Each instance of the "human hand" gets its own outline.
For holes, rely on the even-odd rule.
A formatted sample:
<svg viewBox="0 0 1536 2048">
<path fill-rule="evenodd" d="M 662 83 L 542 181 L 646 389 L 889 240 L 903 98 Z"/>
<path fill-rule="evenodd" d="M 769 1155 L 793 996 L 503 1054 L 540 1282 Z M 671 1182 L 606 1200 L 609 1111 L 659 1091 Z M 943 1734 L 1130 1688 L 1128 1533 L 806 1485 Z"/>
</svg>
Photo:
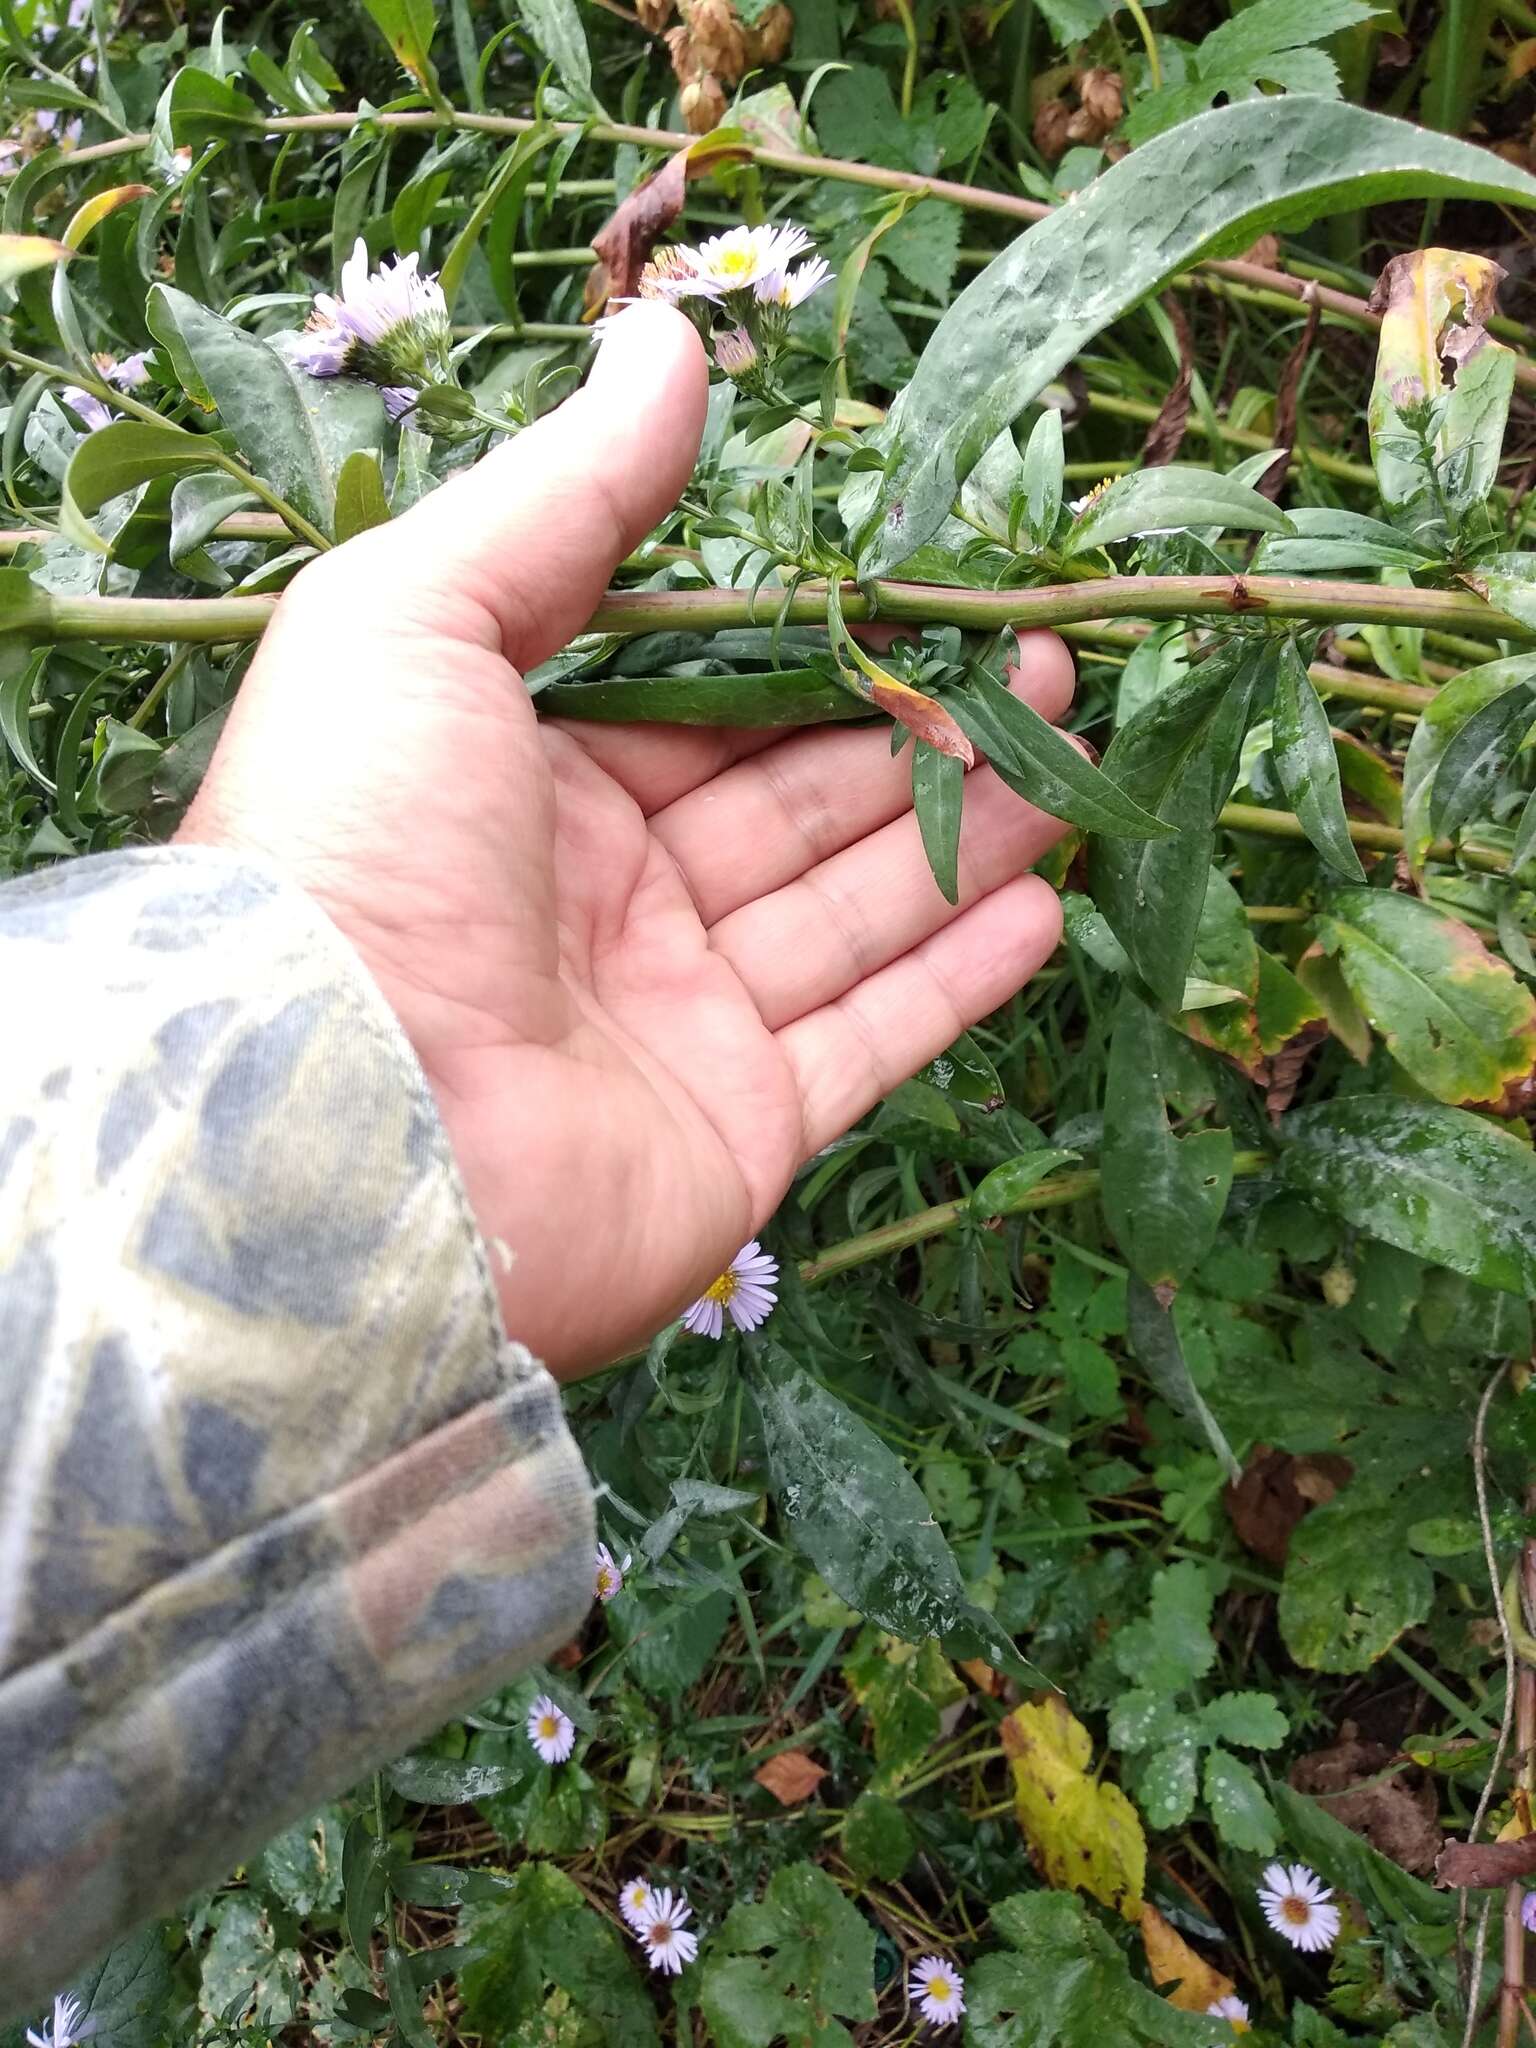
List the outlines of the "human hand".
<svg viewBox="0 0 1536 2048">
<path fill-rule="evenodd" d="M 694 328 L 669 307 L 641 304 L 615 323 L 583 391 L 400 518 L 305 568 L 279 604 L 180 838 L 265 855 L 311 893 L 354 946 L 400 1019 L 430 1082 L 482 1232 L 512 1255 L 495 1261 L 506 1326 L 568 1378 L 641 1344 L 708 1284 L 769 1217 L 799 1164 L 1025 982 L 1055 948 L 1062 919 L 1054 890 L 1027 872 L 1064 830 L 978 767 L 968 780 L 957 911 L 933 885 L 911 809 L 909 759 L 891 760 L 888 727 L 772 733 L 540 722 L 519 678 L 582 629 L 615 566 L 671 508 L 689 478 L 703 427 L 708 371 Z M 1071 657 L 1052 634 L 1023 635 L 1012 682 L 1046 717 L 1061 717 L 1072 697 Z"/>
</svg>

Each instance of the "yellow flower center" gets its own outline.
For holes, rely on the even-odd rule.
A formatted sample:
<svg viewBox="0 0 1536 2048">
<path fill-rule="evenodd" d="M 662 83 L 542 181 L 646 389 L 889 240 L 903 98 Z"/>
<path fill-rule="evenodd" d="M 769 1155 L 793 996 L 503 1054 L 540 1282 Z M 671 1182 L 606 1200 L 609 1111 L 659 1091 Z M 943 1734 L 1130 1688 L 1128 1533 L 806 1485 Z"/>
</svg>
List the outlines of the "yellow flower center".
<svg viewBox="0 0 1536 2048">
<path fill-rule="evenodd" d="M 1293 1893 L 1284 1899 L 1281 1906 L 1282 1916 L 1291 1924 L 1298 1927 L 1304 1927 L 1309 1924 L 1311 1917 L 1310 1903 Z"/>
<path fill-rule="evenodd" d="M 936 2004 L 947 2004 L 953 1995 L 954 1989 L 953 1982 L 943 1975 L 935 1975 L 930 1980 L 928 1986 L 928 1995 Z"/>
<path fill-rule="evenodd" d="M 750 275 L 755 266 L 755 252 L 746 248 L 733 248 L 722 251 L 718 259 L 717 268 L 722 278 L 744 278 Z"/>
<path fill-rule="evenodd" d="M 724 1306 L 730 1302 L 739 1290 L 741 1283 L 739 1277 L 733 1269 L 726 1269 L 705 1291 L 705 1298 Z"/>
<path fill-rule="evenodd" d="M 596 1577 L 596 1589 L 599 1595 L 605 1594 L 614 1589 L 615 1580 L 613 1571 L 606 1565 L 598 1566 Z"/>
<path fill-rule="evenodd" d="M 552 1714 L 546 1714 L 540 1717 L 539 1726 L 539 1732 L 542 1739 L 549 1740 L 557 1738 L 559 1733 L 559 1724 L 557 1718 Z"/>
</svg>

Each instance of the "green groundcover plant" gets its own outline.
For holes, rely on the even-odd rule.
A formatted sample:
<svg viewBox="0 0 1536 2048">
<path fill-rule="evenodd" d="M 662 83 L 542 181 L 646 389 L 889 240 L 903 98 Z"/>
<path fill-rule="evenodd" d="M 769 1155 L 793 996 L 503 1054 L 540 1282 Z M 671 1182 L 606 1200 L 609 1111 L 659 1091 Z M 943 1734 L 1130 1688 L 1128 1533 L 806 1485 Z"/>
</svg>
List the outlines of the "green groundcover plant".
<svg viewBox="0 0 1536 2048">
<path fill-rule="evenodd" d="M 402 0 L 188 15 L 96 0 L 1 0 L 0 873 L 169 835 L 192 797 L 276 596 L 308 560 L 389 519 L 560 402 L 626 298 L 665 298 L 695 320 L 714 364 L 709 423 L 691 487 L 571 644 L 526 681 L 544 713 L 764 728 L 882 719 L 905 756 L 935 892 L 960 899 L 971 766 L 1075 828 L 1043 868 L 1065 896 L 1064 945 L 1031 987 L 808 1165 L 769 1231 L 650 1349 L 568 1396 L 600 1495 L 594 1615 L 580 1641 L 110 1955 L 0 2043 L 457 2042 L 813 2048 L 962 2037 L 980 2048 L 1211 2048 L 1240 2034 L 1297 2048 L 1465 2048 L 1533 2036 L 1519 1858 L 1436 1866 L 1444 1843 L 1528 1836 L 1536 1718 L 1530 1299 L 1536 1294 L 1536 554 L 1524 539 L 1536 339 L 1498 306 L 1499 262 L 1529 246 L 1536 189 L 1515 134 L 1536 22 L 1516 1 L 1380 13 L 1356 0 L 1153 9 L 1101 0 L 684 7 L 549 0 Z M 1078 747 L 1004 687 L 1013 633 L 1058 628 L 1079 653 Z"/>
</svg>

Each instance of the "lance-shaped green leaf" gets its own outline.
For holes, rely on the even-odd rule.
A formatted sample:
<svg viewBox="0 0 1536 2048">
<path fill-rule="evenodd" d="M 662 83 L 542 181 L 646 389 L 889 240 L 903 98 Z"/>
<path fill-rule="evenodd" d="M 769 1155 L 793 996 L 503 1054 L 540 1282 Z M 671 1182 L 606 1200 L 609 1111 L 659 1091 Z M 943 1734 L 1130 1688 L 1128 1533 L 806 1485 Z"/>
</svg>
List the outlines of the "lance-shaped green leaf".
<svg viewBox="0 0 1536 2048">
<path fill-rule="evenodd" d="M 1214 847 L 1216 818 L 1232 787 L 1253 699 L 1276 655 L 1270 643 L 1231 641 L 1168 685 L 1118 730 L 1104 758 L 1103 773 L 1178 836 L 1139 843 L 1099 836 L 1089 844 L 1089 876 L 1094 899 L 1146 985 L 1167 1009 L 1180 1007 L 1197 937 Z"/>
<path fill-rule="evenodd" d="M 952 906 L 958 903 L 958 858 L 966 765 L 957 756 L 940 753 L 921 741 L 915 741 L 912 777 L 914 808 L 926 857 L 941 893 Z"/>
<path fill-rule="evenodd" d="M 1469 926 L 1410 896 L 1360 886 L 1333 891 L 1316 925 L 1321 945 L 1337 958 L 1351 994 L 1392 1055 L 1425 1090 L 1448 1103 L 1490 1101 L 1500 1096 L 1508 1082 L 1529 1075 L 1536 1058 L 1536 999 L 1503 961 L 1493 955 Z"/>
<path fill-rule="evenodd" d="M 595 111 L 601 111 L 592 88 L 592 69 L 589 48 L 575 0 L 521 0 L 520 12 L 540 50 L 553 62 L 563 84 L 575 99 Z"/>
<path fill-rule="evenodd" d="M 1290 1114 L 1281 1122 L 1282 1172 L 1293 1186 L 1358 1230 L 1494 1288 L 1528 1296 L 1536 1294 L 1536 1159 L 1529 1146 L 1484 1118 L 1462 1110 L 1385 1095 L 1346 1096 Z"/>
<path fill-rule="evenodd" d="M 965 688 L 945 692 L 945 701 L 956 719 L 1009 787 L 1047 813 L 1097 832 L 1132 839 L 1167 839 L 1173 828 L 1145 810 L 1042 716 L 977 664 Z"/>
<path fill-rule="evenodd" d="M 1403 813 L 1404 853 L 1414 871 L 1421 868 L 1434 833 L 1431 821 L 1433 790 L 1440 767 L 1453 741 L 1470 718 L 1520 684 L 1536 682 L 1536 655 L 1526 654 L 1481 664 L 1454 677 L 1425 705 L 1410 741 L 1403 768 Z"/>
<path fill-rule="evenodd" d="M 1430 795 L 1430 823 L 1436 835 L 1450 836 L 1470 821 L 1487 817 L 1487 809 L 1504 775 L 1509 771 L 1536 718 L 1536 679 L 1517 682 L 1492 701 L 1477 708 L 1452 736 L 1436 771 Z"/>
<path fill-rule="evenodd" d="M 1334 575 L 1361 568 L 1390 567 L 1410 568 L 1433 557 L 1433 551 L 1386 522 L 1361 514 L 1330 507 L 1302 507 L 1289 511 L 1293 534 L 1265 537 L 1254 559 L 1253 568 L 1258 573 Z"/>
<path fill-rule="evenodd" d="M 336 478 L 335 536 L 339 543 L 369 529 L 388 522 L 391 515 L 378 459 L 373 451 L 359 449 L 347 456 Z"/>
<path fill-rule="evenodd" d="M 177 73 L 161 97 L 156 112 L 156 127 L 171 147 L 189 147 L 195 150 L 261 125 L 264 116 L 256 102 L 227 81 L 190 64 Z"/>
<path fill-rule="evenodd" d="M 1273 706 L 1273 754 L 1281 785 L 1308 837 L 1330 868 L 1350 881 L 1364 881 L 1363 869 L 1348 832 L 1337 760 L 1328 719 L 1294 641 L 1288 640 L 1280 651 Z"/>
<path fill-rule="evenodd" d="M 429 54 L 436 26 L 436 12 L 431 0 L 362 0 L 366 10 L 385 37 L 397 60 L 431 96 L 437 93 L 437 76 Z"/>
<path fill-rule="evenodd" d="M 1129 989 L 1124 990 L 1116 1013 L 1105 1088 L 1101 1202 L 1114 1237 L 1135 1272 L 1152 1288 L 1176 1286 L 1209 1250 L 1224 1211 L 1233 1173 L 1233 1143 L 1229 1130 L 1206 1130 L 1178 1140 L 1171 1131 L 1166 1114 L 1164 1069 L 1169 1049 L 1168 1027 Z"/>
<path fill-rule="evenodd" d="M 1259 492 L 1229 476 L 1192 465 L 1169 463 L 1123 476 L 1094 496 L 1067 536 L 1063 552 L 1069 557 L 1140 535 L 1199 527 L 1234 528 L 1281 534 L 1291 531 L 1289 518 Z"/>
<path fill-rule="evenodd" d="M 659 722 L 749 728 L 804 725 L 869 718 L 875 707 L 862 703 L 818 669 L 806 668 L 744 674 L 577 677 L 546 683 L 535 698 L 540 714 L 608 722 Z"/>
<path fill-rule="evenodd" d="M 1015 541 L 1021 521 L 1033 545 L 1046 546 L 1054 534 L 1062 503 L 1064 479 L 1064 448 L 1062 418 L 1056 407 L 1048 406 L 1042 411 L 1031 432 L 1025 451 L 1009 519 L 1010 539 Z"/>
<path fill-rule="evenodd" d="M 91 515 L 110 499 L 157 477 L 206 468 L 211 447 L 207 439 L 166 422 L 123 420 L 112 423 L 86 436 L 75 450 L 66 473 L 60 515 L 61 528 L 76 544 L 104 553 L 107 545 L 90 524 Z"/>
<path fill-rule="evenodd" d="M 1225 106 L 1162 135 L 1114 165 L 1047 220 L 1025 232 L 960 294 L 933 332 L 913 380 L 896 402 L 880 440 L 891 458 L 875 489 L 872 512 L 857 508 L 861 577 L 886 575 L 938 530 L 966 476 L 987 447 L 1099 331 L 1175 274 L 1204 257 L 1234 253 L 1268 228 L 1294 228 L 1327 212 L 1396 197 L 1465 196 L 1536 205 L 1536 180 L 1473 145 L 1343 103 L 1289 93 Z"/>
<path fill-rule="evenodd" d="M 960 1656 L 986 1655 L 995 1665 L 1028 1675 L 1031 1670 L 996 1623 L 968 1602 L 960 1570 L 921 1490 L 902 1462 L 861 1418 L 772 1344 L 752 1373 L 778 1508 L 788 1534 L 835 1592 L 880 1626 L 912 1643 L 931 1635 L 951 1639 Z"/>
<path fill-rule="evenodd" d="M 1234 1483 L 1241 1475 L 1241 1467 L 1215 1417 L 1192 1378 L 1172 1313 L 1139 1276 L 1133 1274 L 1127 1289 L 1127 1327 L 1132 1349 L 1160 1395 L 1176 1413 L 1196 1428 Z M 1230 1136 L 1226 1133 L 1207 1133 L 1201 1135 L 1227 1138 L 1230 1153 Z"/>
</svg>

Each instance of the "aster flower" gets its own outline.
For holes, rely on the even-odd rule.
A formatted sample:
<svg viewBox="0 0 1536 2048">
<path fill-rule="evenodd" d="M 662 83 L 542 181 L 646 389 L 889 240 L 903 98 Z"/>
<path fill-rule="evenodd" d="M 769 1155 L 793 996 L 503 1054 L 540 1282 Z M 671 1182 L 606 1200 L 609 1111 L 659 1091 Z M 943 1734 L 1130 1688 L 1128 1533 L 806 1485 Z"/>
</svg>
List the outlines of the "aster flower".
<svg viewBox="0 0 1536 2048">
<path fill-rule="evenodd" d="M 792 223 L 779 226 L 735 227 L 703 241 L 696 250 L 682 249 L 682 255 L 690 260 L 698 280 L 720 295 L 753 289 L 770 277 L 782 279 L 790 262 L 811 246 L 807 232 Z"/>
<path fill-rule="evenodd" d="M 564 1762 L 571 1755 L 575 1741 L 575 1727 L 571 1720 L 550 1696 L 541 1695 L 534 1700 L 529 1710 L 526 1727 L 529 1741 L 543 1761 L 548 1764 Z"/>
<path fill-rule="evenodd" d="M 1206 2007 L 1207 2016 L 1226 2018 L 1230 2022 L 1235 2032 L 1244 2033 L 1249 2031 L 1249 2009 L 1246 2002 L 1231 1994 L 1218 1998 Z"/>
<path fill-rule="evenodd" d="M 99 356 L 96 360 L 106 380 L 120 390 L 127 392 L 140 388 L 149 380 L 148 351 L 136 351 L 118 362 L 109 356 Z"/>
<path fill-rule="evenodd" d="M 594 1578 L 594 1597 L 605 1604 L 612 1600 L 623 1587 L 624 1577 L 632 1561 L 632 1556 L 627 1553 L 621 1567 L 606 1544 L 598 1543 L 596 1551 Z"/>
<path fill-rule="evenodd" d="M 684 1893 L 663 1889 L 652 1893 L 645 1915 L 635 1926 L 636 1935 L 646 1949 L 649 1967 L 677 1976 L 696 1957 L 699 1937 L 684 1925 L 692 1914 Z"/>
<path fill-rule="evenodd" d="M 68 385 L 61 388 L 59 395 L 81 422 L 86 432 L 91 433 L 112 423 L 117 416 L 100 398 L 78 386 Z"/>
<path fill-rule="evenodd" d="M 26 2040 L 35 2048 L 73 2048 L 73 2044 L 84 2042 L 96 2034 L 98 2022 L 94 2019 L 84 2019 L 85 2009 L 81 2001 L 68 1993 L 55 1996 L 51 2024 L 45 2023 L 41 2032 L 26 2029 Z"/>
<path fill-rule="evenodd" d="M 683 1327 L 693 1333 L 719 1339 L 723 1334 L 725 1312 L 738 1331 L 751 1331 L 765 1321 L 775 1305 L 777 1296 L 778 1263 L 752 1239 L 736 1254 L 726 1269 L 685 1312 L 682 1319 Z"/>
<path fill-rule="evenodd" d="M 935 2024 L 944 2025 L 956 2022 L 965 2012 L 962 1975 L 954 1966 L 939 1956 L 929 1955 L 921 1958 L 913 1969 L 908 1987 L 910 1999 L 917 2004 L 924 2018 Z"/>
<path fill-rule="evenodd" d="M 758 361 L 758 351 L 751 337 L 744 328 L 738 327 L 712 336 L 715 365 L 734 379 L 754 371 Z"/>
<path fill-rule="evenodd" d="M 1337 1905 L 1328 1903 L 1334 1894 L 1307 1866 L 1296 1864 L 1286 1867 L 1276 1862 L 1267 1867 L 1257 1892 L 1258 1902 L 1270 1926 L 1294 1947 L 1307 1953 L 1330 1950 L 1339 1935 L 1341 1916 Z"/>
<path fill-rule="evenodd" d="M 1522 1924 L 1528 1932 L 1536 1933 L 1536 1891 L 1526 1891 L 1522 1902 L 1521 1913 Z"/>
<path fill-rule="evenodd" d="M 804 302 L 833 275 L 830 267 L 821 256 L 815 256 L 792 271 L 779 270 L 759 279 L 753 293 L 761 305 L 776 305 L 790 311 Z"/>
<path fill-rule="evenodd" d="M 360 236 L 342 269 L 339 295 L 317 293 L 309 320 L 293 347 L 293 360 L 315 378 L 354 374 L 380 386 L 391 418 L 398 420 L 430 385 L 452 381 L 449 354 L 451 340 L 447 304 L 435 275 L 421 276 L 416 252 L 370 272 L 366 244 Z"/>
<path fill-rule="evenodd" d="M 652 1909 L 655 1896 L 648 1881 L 637 1875 L 622 1886 L 618 1895 L 619 1909 L 628 1926 L 637 1934 L 642 1933 Z"/>
</svg>

